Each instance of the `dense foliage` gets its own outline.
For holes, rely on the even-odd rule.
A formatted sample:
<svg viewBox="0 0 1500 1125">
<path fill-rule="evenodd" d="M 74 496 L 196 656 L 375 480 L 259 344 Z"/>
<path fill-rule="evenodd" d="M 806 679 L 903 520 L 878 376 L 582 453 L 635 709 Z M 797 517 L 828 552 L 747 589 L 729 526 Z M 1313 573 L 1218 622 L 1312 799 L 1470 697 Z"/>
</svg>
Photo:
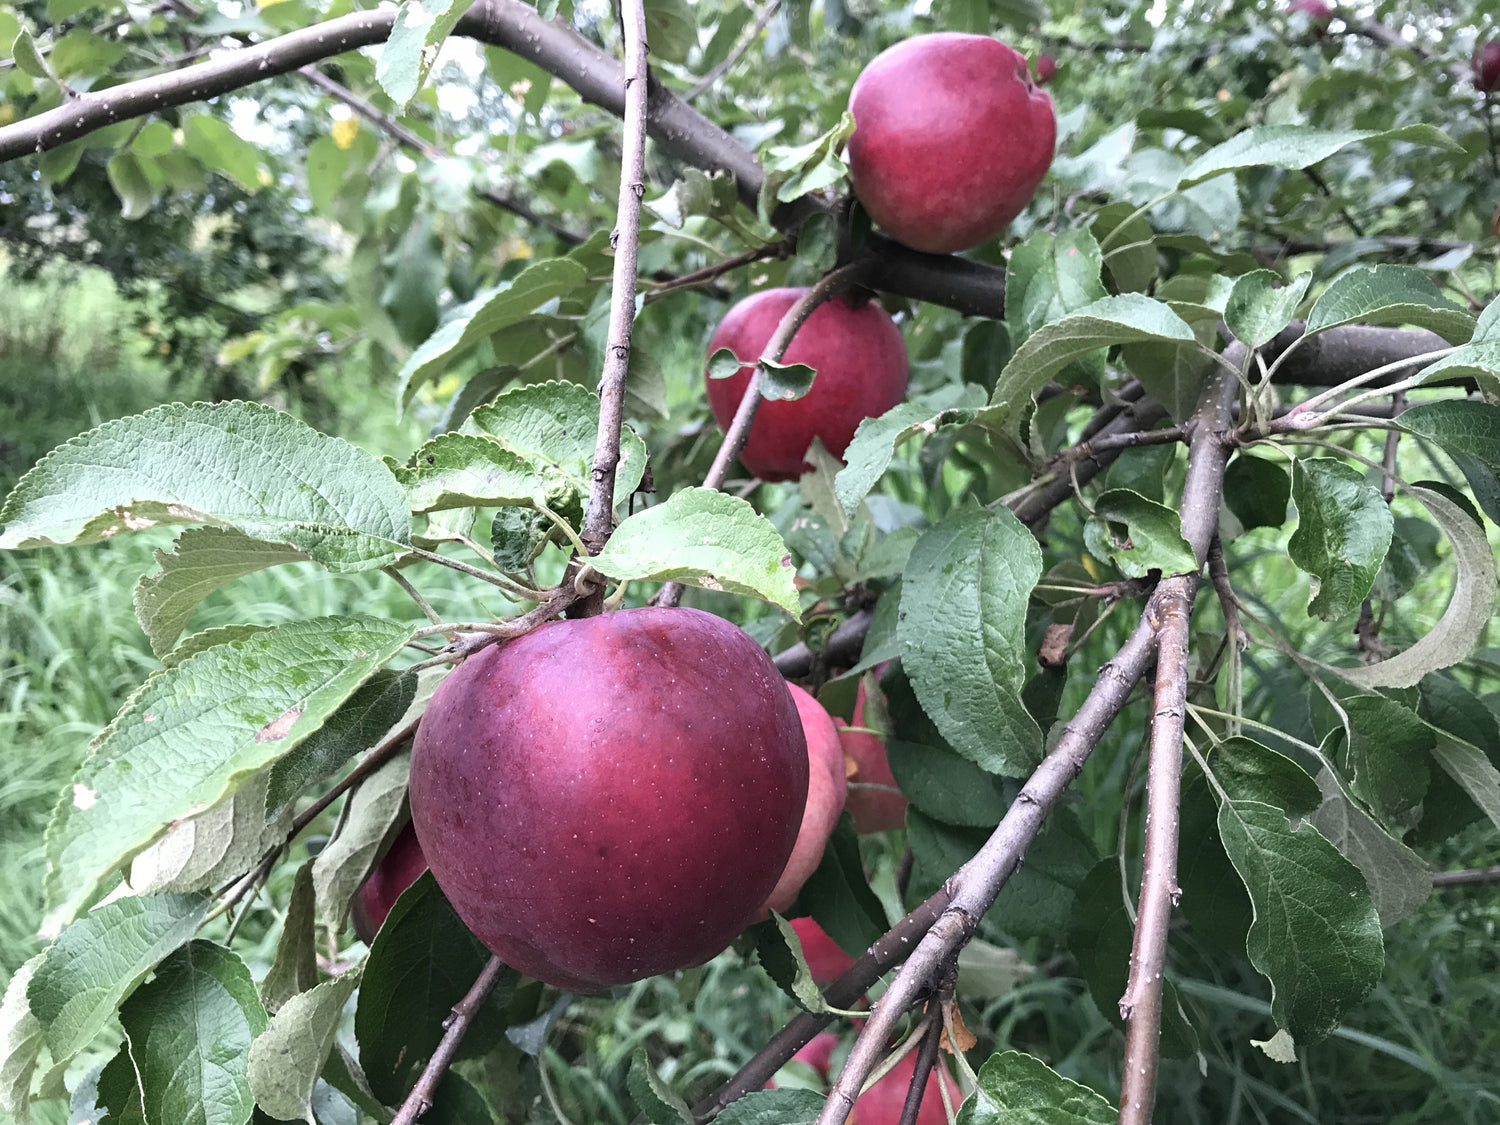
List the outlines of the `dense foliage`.
<svg viewBox="0 0 1500 1125">
<path fill-rule="evenodd" d="M 912 1050 L 947 1023 L 941 1058 L 966 1098 L 960 1120 L 1115 1121 L 1195 1121 L 1486 1122 L 1500 1112 L 1493 1019 L 1500 817 L 1500 663 L 1490 642 L 1500 498 L 1500 360 L 1495 239 L 1500 140 L 1468 66 L 1500 16 L 1483 1 L 1416 13 L 1390 2 L 1294 13 L 1265 3 L 1141 0 L 651 1 L 644 5 L 653 81 L 622 433 L 600 421 L 600 373 L 628 353 L 608 330 L 622 230 L 624 16 L 603 3 L 404 0 L 398 12 L 295 0 L 261 4 L 0 2 L 0 472 L 14 488 L 0 512 L 5 751 L 0 756 L 0 1110 L 22 1121 L 389 1121 L 420 1081 L 437 1081 L 426 1121 L 842 1121 L 826 1076 L 787 1058 L 821 1024 L 835 1027 L 834 1080 L 855 1086 L 899 1039 Z M 428 1066 L 488 957 L 429 878 L 410 887 L 368 948 L 347 925 L 351 897 L 408 820 L 406 736 L 446 669 L 508 626 L 652 599 L 664 583 L 686 584 L 683 602 L 737 621 L 833 713 L 880 734 L 908 808 L 901 828 L 858 836 L 844 821 L 795 905 L 862 962 L 820 995 L 788 929 L 761 922 L 711 963 L 580 998 L 508 972 L 460 1018 L 457 1061 Z M 848 195 L 849 87 L 882 48 L 934 29 L 980 32 L 1056 60 L 1057 154 L 1039 192 L 1005 233 L 958 257 L 920 257 L 882 237 Z M 913 362 L 907 401 L 861 426 L 841 462 L 815 445 L 800 481 L 709 478 L 720 440 L 703 387 L 709 338 L 731 303 L 754 291 L 820 281 L 892 313 Z M 766 393 L 797 400 L 808 372 L 768 356 Z M 611 490 L 591 468 L 611 442 L 623 456 Z M 892 997 L 860 1031 L 841 1010 Z"/>
</svg>

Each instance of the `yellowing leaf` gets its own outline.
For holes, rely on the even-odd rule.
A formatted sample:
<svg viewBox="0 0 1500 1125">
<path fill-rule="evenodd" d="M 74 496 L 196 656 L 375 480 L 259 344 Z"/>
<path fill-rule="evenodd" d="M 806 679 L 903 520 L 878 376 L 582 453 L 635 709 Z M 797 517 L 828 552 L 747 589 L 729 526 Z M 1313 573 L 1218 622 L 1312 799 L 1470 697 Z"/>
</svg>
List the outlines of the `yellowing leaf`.
<svg viewBox="0 0 1500 1125">
<path fill-rule="evenodd" d="M 359 124 L 358 119 L 351 116 L 335 121 L 331 130 L 332 139 L 339 149 L 348 150 L 353 144 L 359 133 Z M 279 2 L 279 0 L 272 0 L 272 2 Z"/>
</svg>

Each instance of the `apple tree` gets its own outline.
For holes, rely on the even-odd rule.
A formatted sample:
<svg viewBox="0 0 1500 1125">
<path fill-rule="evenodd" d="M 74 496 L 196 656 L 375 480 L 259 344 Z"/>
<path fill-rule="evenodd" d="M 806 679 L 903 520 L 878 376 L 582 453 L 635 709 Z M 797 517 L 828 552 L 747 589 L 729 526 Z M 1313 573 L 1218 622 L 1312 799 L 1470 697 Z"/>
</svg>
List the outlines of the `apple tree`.
<svg viewBox="0 0 1500 1125">
<path fill-rule="evenodd" d="M 56 551 L 177 525 L 135 590 L 135 614 L 159 662 L 88 748 L 46 831 L 45 948 L 14 972 L 0 1004 L 0 1109 L 18 1119 L 135 1122 L 601 1120 L 671 1122 L 1015 1121 L 1318 1120 L 1299 1083 L 1376 991 L 1405 920 L 1446 887 L 1493 881 L 1500 813 L 1492 528 L 1500 518 L 1500 383 L 1490 5 L 1461 3 L 1415 16 L 1395 6 L 1070 0 L 863 2 L 404 0 L 397 6 L 33 0 L 0 4 L 0 222 L 15 255 L 83 257 L 127 276 L 170 278 L 218 328 L 217 360 L 247 394 L 288 404 L 298 379 L 368 381 L 367 410 L 418 419 L 422 442 L 373 452 L 261 401 L 176 402 L 84 432 L 35 464 L 0 507 L 0 548 Z M 601 810 L 562 796 L 512 810 L 481 770 L 460 793 L 428 769 L 444 686 L 510 659 L 501 707 L 538 691 L 593 734 L 559 733 L 538 762 L 587 744 L 626 802 L 636 783 L 616 736 L 655 740 L 660 701 L 685 676 L 671 651 L 610 679 L 614 649 L 578 640 L 686 603 L 756 643 L 707 666 L 702 729 L 740 728 L 699 771 L 739 779 L 762 727 L 791 728 L 784 679 L 814 693 L 841 733 L 844 811 L 779 913 L 760 919 L 803 814 L 803 788 L 763 826 L 740 818 L 775 785 L 746 776 L 744 798 L 641 803 L 630 847 L 679 844 L 744 865 L 658 894 L 651 862 L 527 863 L 564 814 L 596 829 Z M 596 949 L 723 926 L 750 1002 L 794 1013 L 758 1038 L 641 1035 L 583 1106 L 553 1085 L 612 1001 L 586 994 L 642 975 L 548 975 L 556 953 L 509 966 L 475 916 L 538 924 L 596 897 L 650 902 L 641 936 L 618 925 L 576 940 Z M 292 565 L 379 574 L 410 597 L 405 618 L 366 612 L 193 630 L 194 610 L 236 578 Z M 1095 1032 L 1050 1056 L 1007 999 L 1026 978 L 1056 983 L 1033 1000 L 1040 1021 L 1085 998 Z M 1483 1120 L 1498 1094 L 1471 1076 L 1424 1094 L 1443 1120 Z M 707 974 L 694 947 L 671 986 L 688 1007 Z M 432 596 L 439 571 L 466 586 L 460 611 Z M 477 907 L 461 866 L 507 890 Z M 460 800 L 477 829 L 428 827 Z M 409 857 L 411 819 L 438 879 Z M 443 743 L 460 756 L 490 736 L 484 729 Z"/>
</svg>

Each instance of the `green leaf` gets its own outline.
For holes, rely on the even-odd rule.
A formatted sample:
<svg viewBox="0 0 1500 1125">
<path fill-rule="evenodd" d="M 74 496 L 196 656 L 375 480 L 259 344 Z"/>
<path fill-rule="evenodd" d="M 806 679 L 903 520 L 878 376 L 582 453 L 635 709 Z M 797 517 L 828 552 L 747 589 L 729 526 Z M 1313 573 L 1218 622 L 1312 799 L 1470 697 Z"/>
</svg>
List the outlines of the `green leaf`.
<svg viewBox="0 0 1500 1125">
<path fill-rule="evenodd" d="M 1096 211 L 1089 228 L 1099 245 L 1109 244 L 1109 249 L 1102 257 L 1116 293 L 1148 291 L 1157 274 L 1157 253 L 1152 226 L 1133 203 L 1123 201 L 1108 204 Z"/>
<path fill-rule="evenodd" d="M 1304 274 L 1286 284 L 1279 274 L 1269 270 L 1256 270 L 1237 278 L 1225 309 L 1225 321 L 1231 332 L 1250 349 L 1258 348 L 1271 341 L 1289 325 L 1313 278 L 1313 273 Z"/>
<path fill-rule="evenodd" d="M 248 969 L 234 952 L 205 940 L 194 940 L 160 965 L 153 980 L 136 991 L 121 1009 L 120 1016 L 140 1085 L 143 1116 L 147 1122 L 180 1122 L 184 1125 L 245 1125 L 255 1103 L 246 1074 L 247 1059 L 254 1038 L 267 1028 L 267 1015 L 258 998 Z"/>
<path fill-rule="evenodd" d="M 1268 166 L 1294 170 L 1307 167 L 1328 157 L 1351 144 L 1363 141 L 1404 141 L 1456 152 L 1458 145 L 1439 129 L 1429 125 L 1413 125 L 1390 130 L 1326 130 L 1296 125 L 1271 125 L 1251 128 L 1210 149 L 1191 163 L 1181 174 L 1176 187 L 1181 190 L 1228 171 L 1258 166 Z"/>
<path fill-rule="evenodd" d="M 1253 801 L 1222 802 L 1218 822 L 1225 849 L 1249 892 L 1255 912 L 1246 947 L 1252 964 L 1272 982 L 1272 1018 L 1301 1044 L 1320 1041 L 1337 1026 L 1347 1012 L 1373 990 L 1383 970 L 1384 956 L 1379 920 L 1369 891 L 1359 871 L 1306 821 L 1292 829 L 1279 809 Z"/>
<path fill-rule="evenodd" d="M 1141 578 L 1155 569 L 1165 575 L 1197 572 L 1199 564 L 1191 547 L 1182 536 L 1180 515 L 1174 510 L 1129 490 L 1113 489 L 1101 495 L 1095 503 L 1094 515 L 1085 525 L 1084 540 L 1091 554 L 1103 561 L 1113 563 L 1126 577 Z"/>
<path fill-rule="evenodd" d="M 277 565 L 310 560 L 310 555 L 284 544 L 253 538 L 229 528 L 206 527 L 190 529 L 177 538 L 171 551 L 155 550 L 158 572 L 143 576 L 134 590 L 135 616 L 158 658 L 172 650 L 197 605 L 212 592 L 241 577 Z"/>
<path fill-rule="evenodd" d="M 1218 328 L 1233 285 L 1228 279 L 1215 275 L 1179 275 L 1158 283 L 1154 296 L 1192 327 L 1193 341 L 1150 341 L 1127 343 L 1120 350 L 1120 359 L 1143 386 L 1148 394 L 1165 408 L 1174 422 L 1186 422 L 1195 410 L 1204 382 L 1217 363 L 1212 353 L 1219 341 Z"/>
<path fill-rule="evenodd" d="M 1493 475 L 1500 472 L 1500 406 L 1463 400 L 1446 400 L 1417 404 L 1402 413 L 1396 423 L 1403 429 L 1431 441 L 1455 459 L 1470 459 L 1480 462 Z"/>
<path fill-rule="evenodd" d="M 227 122 L 207 114 L 195 114 L 183 123 L 184 147 L 208 168 L 222 173 L 237 182 L 245 191 L 253 193 L 261 187 L 260 168 L 263 152 L 257 145 L 239 136 Z"/>
<path fill-rule="evenodd" d="M 1337 277 L 1316 300 L 1307 316 L 1305 337 L 1342 325 L 1356 323 L 1372 325 L 1412 325 L 1429 329 L 1457 344 L 1468 340 L 1474 330 L 1475 320 L 1471 314 L 1445 297 L 1427 273 L 1413 267 L 1381 265 L 1352 269 Z"/>
<path fill-rule="evenodd" d="M 842 812 L 827 842 L 819 865 L 803 886 L 797 902 L 789 913 L 796 915 L 810 914 L 833 940 L 851 956 L 858 956 L 886 931 L 886 918 L 879 900 L 871 889 L 865 876 L 858 839 L 850 813 Z"/>
<path fill-rule="evenodd" d="M 293 997 L 314 988 L 319 980 L 315 927 L 315 899 L 312 878 L 312 861 L 307 861 L 297 868 L 282 928 L 271 965 L 262 981 L 260 991 L 261 998 L 268 1011 L 276 1013 Z"/>
<path fill-rule="evenodd" d="M 19 1125 L 28 1125 L 30 1118 L 31 1084 L 39 1053 L 45 1039 L 43 1026 L 33 1013 L 28 997 L 31 979 L 46 955 L 42 953 L 34 956 L 20 966 L 11 977 L 0 1003 L 0 1111 L 8 1114 Z"/>
<path fill-rule="evenodd" d="M 1422 368 L 1423 381 L 1430 384 L 1440 379 L 1474 379 L 1487 403 L 1493 406 L 1500 402 L 1500 340 L 1493 338 L 1482 340 L 1474 340 L 1455 349 L 1447 355 Z M 1397 424 L 1406 424 L 1404 413 Z"/>
<path fill-rule="evenodd" d="M 834 491 L 846 517 L 852 519 L 860 504 L 887 469 L 897 448 L 916 434 L 934 434 L 942 426 L 963 424 L 975 419 L 975 410 L 965 408 L 954 408 L 936 412 L 930 407 L 917 402 L 903 402 L 882 415 L 861 420 L 844 455 L 845 468 L 836 476 Z"/>
<path fill-rule="evenodd" d="M 409 540 L 410 517 L 401 488 L 377 459 L 347 442 L 322 434 L 285 413 L 248 402 L 191 405 L 171 404 L 102 425 L 56 448 L 23 476 L 0 510 L 0 549 L 86 543 L 159 524 L 207 523 L 235 529 L 253 538 L 289 544 L 333 571 L 356 571 L 382 566 L 399 558 Z"/>
<path fill-rule="evenodd" d="M 920 702 L 953 749 L 990 772 L 1023 776 L 1041 759 L 1041 732 L 1023 705 L 1021 695 L 1030 667 L 1024 632 L 1028 599 L 1042 572 L 1041 551 L 1033 535 L 1004 507 L 992 512 L 982 509 L 960 510 L 924 533 L 913 548 L 904 573 L 899 632 L 904 666 Z"/>
<path fill-rule="evenodd" d="M 1434 733 L 1412 710 L 1389 698 L 1371 694 L 1342 699 L 1342 706 L 1347 719 L 1347 757 L 1351 775 L 1350 787 L 1380 822 L 1391 828 L 1408 829 L 1416 825 L 1429 781 L 1428 758 L 1434 747 Z"/>
<path fill-rule="evenodd" d="M 107 163 L 106 174 L 111 187 L 120 201 L 122 218 L 128 221 L 138 219 L 149 213 L 155 198 L 155 192 L 139 157 L 128 152 L 117 152 Z"/>
<path fill-rule="evenodd" d="M 9 46 L 10 52 L 18 68 L 24 73 L 34 78 L 60 82 L 37 48 L 35 41 L 29 31 L 22 27 Z"/>
<path fill-rule="evenodd" d="M 714 1119 L 715 1125 L 814 1125 L 823 1107 L 824 1095 L 814 1090 L 790 1088 L 753 1091 L 735 1100 Z"/>
<path fill-rule="evenodd" d="M 184 639 L 169 652 L 160 657 L 163 669 L 171 669 L 190 657 L 209 648 L 245 639 L 258 633 L 268 631 L 272 626 L 244 624 L 234 624 L 203 630 Z"/>
<path fill-rule="evenodd" d="M 312 876 L 318 914 L 335 933 L 342 931 L 353 895 L 371 872 L 406 822 L 410 754 L 401 754 L 386 762 L 360 784 L 349 799 L 349 813 L 342 831 L 320 851 L 313 861 Z"/>
<path fill-rule="evenodd" d="M 1427 900 L 1432 890 L 1432 872 L 1418 855 L 1389 833 L 1345 795 L 1330 771 L 1322 769 L 1316 779 L 1323 801 L 1311 818 L 1311 824 L 1360 870 L 1370 891 L 1382 927 L 1387 928 L 1410 915 Z"/>
<path fill-rule="evenodd" d="M 1088 230 L 1076 229 L 1055 235 L 1046 231 L 1038 231 L 1012 250 L 1006 268 L 1005 317 L 1011 341 L 1018 345 L 1041 328 L 1108 296 L 1101 278 L 1103 259 L 1099 244 Z"/>
<path fill-rule="evenodd" d="M 787 364 L 775 363 L 762 358 L 760 362 L 762 373 L 760 392 L 763 398 L 769 401 L 791 401 L 803 397 L 812 388 L 816 370 L 804 364 Z"/>
<path fill-rule="evenodd" d="M 1281 464 L 1240 451 L 1227 467 L 1224 485 L 1225 503 L 1245 531 L 1261 527 L 1280 527 L 1286 522 L 1291 488 L 1290 476 Z"/>
<path fill-rule="evenodd" d="M 685 63 L 690 53 L 698 44 L 698 22 L 693 10 L 685 0 L 648 0 L 644 3 L 647 39 L 650 56 L 678 64 Z"/>
<path fill-rule="evenodd" d="M 1420 501 L 1443 529 L 1452 545 L 1457 577 L 1454 593 L 1441 619 L 1426 635 L 1397 655 L 1374 664 L 1340 670 L 1340 676 L 1365 688 L 1416 686 L 1427 673 L 1458 664 L 1469 656 L 1481 639 L 1491 617 L 1497 592 L 1496 562 L 1483 528 L 1454 502 L 1433 489 L 1414 486 L 1408 491 Z"/>
<path fill-rule="evenodd" d="M 27 993 L 32 1010 L 46 1030 L 46 1041 L 56 1063 L 64 1062 L 88 1046 L 114 1015 L 122 1000 L 130 995 L 157 963 L 192 937 L 207 912 L 208 900 L 201 895 L 167 895 L 123 898 L 102 905 L 64 929 L 46 951 L 31 980 Z"/>
<path fill-rule="evenodd" d="M 464 996 L 488 961 L 491 954 L 471 933 L 448 904 L 430 873 L 424 873 L 397 901 L 377 935 L 365 967 L 355 1015 L 355 1033 L 360 1046 L 360 1061 L 374 1095 L 386 1104 L 399 1104 L 422 1064 L 442 1039 L 445 1021 L 454 1005 Z M 508 970 L 472 1025 L 463 1045 L 465 1051 L 479 1055 L 498 1041 L 503 1032 L 505 1010 L 518 975 L 513 970 Z"/>
<path fill-rule="evenodd" d="M 780 914 L 772 910 L 770 919 L 759 926 L 756 947 L 756 957 L 773 981 L 795 1002 L 805 1010 L 814 1014 L 820 1014 L 830 1009 L 814 979 L 796 932 Z"/>
<path fill-rule="evenodd" d="M 1303 819 L 1318 808 L 1323 798 L 1316 781 L 1297 762 L 1270 748 L 1245 736 L 1234 736 L 1224 740 L 1213 748 L 1209 763 L 1212 774 L 1232 800 L 1255 801 L 1280 809 L 1290 819 Z"/>
<path fill-rule="evenodd" d="M 459 507 L 537 504 L 549 506 L 563 501 L 574 489 L 557 469 L 532 463 L 491 437 L 450 432 L 425 443 L 412 457 L 407 467 L 390 466 L 394 476 L 407 491 L 408 502 L 413 512 L 440 511 Z"/>
<path fill-rule="evenodd" d="M 289 1121 L 313 1121 L 312 1091 L 333 1046 L 343 1008 L 360 979 L 361 971 L 357 966 L 302 993 L 290 997 L 249 1047 L 246 1076 L 256 1104 L 270 1117 Z"/>
<path fill-rule="evenodd" d="M 599 406 L 596 394 L 578 384 L 558 381 L 514 386 L 496 397 L 494 401 L 475 410 L 463 427 L 464 432 L 490 436 L 534 465 L 547 465 L 561 472 L 583 496 L 588 494 L 592 481 L 592 464 L 598 429 Z M 639 487 L 646 468 L 647 450 L 643 440 L 628 427 L 622 431 L 614 500 L 617 506 Z"/>
<path fill-rule="evenodd" d="M 1329 621 L 1355 610 L 1369 593 L 1392 538 L 1393 520 L 1388 506 L 1378 491 L 1357 470 L 1331 458 L 1298 458 L 1293 465 L 1291 497 L 1298 510 L 1299 523 L 1286 545 L 1289 558 L 1313 578 L 1313 592 L 1308 609 L 1311 614 Z"/>
<path fill-rule="evenodd" d="M 211 648 L 147 680 L 94 742 L 47 831 L 48 889 L 64 921 L 95 893 L 107 875 L 160 835 L 172 821 L 217 803 L 247 776 L 281 756 L 314 731 L 364 680 L 399 651 L 411 633 L 408 627 L 369 617 L 331 617 L 289 623 L 240 641 Z"/>
<path fill-rule="evenodd" d="M 402 113 L 417 93 L 438 56 L 440 48 L 459 20 L 472 4 L 472 0 L 403 0 L 397 10 L 390 37 L 381 49 L 376 66 L 376 77 L 382 88 Z"/>
<path fill-rule="evenodd" d="M 693 1125 L 694 1118 L 685 1101 L 659 1075 L 651 1065 L 644 1047 L 636 1047 L 627 1076 L 627 1087 L 638 1109 L 652 1125 Z"/>
<path fill-rule="evenodd" d="M 1193 343 L 1197 340 L 1190 326 L 1165 304 L 1134 293 L 1104 298 L 1036 331 L 1015 353 L 1001 374 L 982 421 L 996 427 L 1018 415 L 1047 381 L 1070 364 L 1099 349 L 1130 342 L 1163 340 Z"/>
<path fill-rule="evenodd" d="M 1500 773 L 1483 752 L 1464 741 L 1440 732 L 1432 752 L 1441 767 L 1459 786 L 1494 825 L 1500 829 Z"/>
<path fill-rule="evenodd" d="M 267 770 L 262 769 L 224 798 L 205 811 L 174 823 L 165 834 L 132 859 L 128 880 L 135 894 L 184 893 L 213 887 L 249 871 L 266 853 L 286 840 L 292 822 L 289 813 L 284 812 L 273 819 L 266 816 Z"/>
<path fill-rule="evenodd" d="M 309 786 L 337 771 L 355 755 L 376 745 L 407 720 L 419 698 L 419 674 L 381 669 L 356 691 L 313 734 L 272 765 L 264 799 L 268 816 L 285 810 Z M 427 691 L 420 696 L 422 707 L 443 674 L 427 676 Z"/>
<path fill-rule="evenodd" d="M 966 1099 L 958 1115 L 959 1125 L 1114 1125 L 1117 1119 L 1116 1108 L 1094 1090 L 1064 1077 L 1033 1056 L 1017 1051 L 1008 1051 L 994 1055 L 983 1064 L 978 1075 L 978 1089 Z"/>
<path fill-rule="evenodd" d="M 769 522 L 746 501 L 710 489 L 694 487 L 680 490 L 664 503 L 645 509 L 621 523 L 601 553 L 589 561 L 599 572 L 617 579 L 681 582 L 710 589 L 763 598 L 801 620 L 798 600 L 792 581 L 794 571 L 785 543 Z"/>
<path fill-rule="evenodd" d="M 588 273 L 583 265 L 571 259 L 548 259 L 533 264 L 512 279 L 481 291 L 453 312 L 433 334 L 413 352 L 400 371 L 397 399 L 404 410 L 420 388 L 443 374 L 461 354 L 489 335 L 529 317 L 543 304 L 585 283 Z"/>
</svg>

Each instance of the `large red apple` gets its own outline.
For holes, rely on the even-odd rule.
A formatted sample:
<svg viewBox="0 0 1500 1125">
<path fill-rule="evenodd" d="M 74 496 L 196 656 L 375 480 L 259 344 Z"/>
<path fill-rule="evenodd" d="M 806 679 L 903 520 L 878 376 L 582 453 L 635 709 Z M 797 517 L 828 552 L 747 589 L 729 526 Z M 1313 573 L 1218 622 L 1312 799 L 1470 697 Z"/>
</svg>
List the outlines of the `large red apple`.
<svg viewBox="0 0 1500 1125">
<path fill-rule="evenodd" d="M 588 992 L 702 962 L 722 950 L 759 913 L 791 854 L 807 802 L 808 756 L 796 706 L 775 667 L 754 639 L 724 619 L 692 609 L 641 608 L 558 622 L 469 658 L 440 685 L 419 727 L 412 756 L 410 802 L 417 834 L 440 887 L 470 929 L 509 965 L 544 982 Z"/>
<path fill-rule="evenodd" d="M 798 686 L 789 685 L 807 743 L 809 771 L 808 795 L 800 829 L 789 860 L 766 904 L 769 909 L 784 913 L 795 901 L 803 885 L 820 863 L 828 840 L 844 807 L 847 785 L 845 760 L 839 732 L 829 714 L 813 696 Z"/>
<path fill-rule="evenodd" d="M 1471 67 L 1476 88 L 1486 94 L 1493 92 L 1500 84 L 1500 40 L 1492 40 L 1477 47 L 1471 60 Z"/>
<path fill-rule="evenodd" d="M 797 400 L 762 401 L 739 459 L 750 472 L 767 481 L 796 479 L 804 471 L 804 455 L 815 437 L 835 456 L 841 456 L 862 419 L 881 414 L 904 400 L 909 365 L 902 335 L 889 315 L 874 301 L 857 302 L 839 295 L 816 308 L 795 336 L 782 362 L 808 365 L 818 372 L 808 393 Z M 708 347 L 708 356 L 728 347 L 745 365 L 726 379 L 707 378 L 707 400 L 720 427 L 727 428 L 743 395 L 755 365 L 785 313 L 806 290 L 779 287 L 757 293 L 737 303 L 718 326 Z"/>
<path fill-rule="evenodd" d="M 848 1118 L 849 1125 L 898 1125 L 911 1080 L 915 1072 L 918 1050 L 914 1049 L 857 1100 Z M 963 1096 L 940 1058 L 935 1063 L 926 1085 L 916 1118 L 917 1125 L 946 1125 L 947 1119 L 938 1084 L 946 1087 L 955 1110 L 962 1104 Z"/>
<path fill-rule="evenodd" d="M 900 791 L 890 768 L 885 744 L 872 732 L 851 729 L 841 720 L 834 720 L 840 728 L 840 739 L 847 761 L 848 789 L 845 806 L 853 819 L 856 831 L 862 834 L 898 829 L 904 826 L 908 800 Z M 857 692 L 853 721 L 854 728 L 864 726 L 866 719 L 866 682 L 862 677 Z"/>
<path fill-rule="evenodd" d="M 366 944 L 371 943 L 399 896 L 429 868 L 412 824 L 408 823 L 356 893 L 351 905 L 351 916 L 356 933 Z"/>
<path fill-rule="evenodd" d="M 798 937 L 814 981 L 820 985 L 835 980 L 855 964 L 855 960 L 839 946 L 812 917 L 801 917 L 791 920 L 789 924 Z"/>
<path fill-rule="evenodd" d="M 987 36 L 946 32 L 914 36 L 884 51 L 867 65 L 851 89 L 849 107 L 857 125 L 847 148 L 854 191 L 875 222 L 899 242 L 922 252 L 947 253 L 970 248 L 998 234 L 1027 206 L 1051 164 L 1056 138 L 1056 118 L 1051 98 L 1033 84 L 1025 57 L 1010 47 Z"/>
</svg>

